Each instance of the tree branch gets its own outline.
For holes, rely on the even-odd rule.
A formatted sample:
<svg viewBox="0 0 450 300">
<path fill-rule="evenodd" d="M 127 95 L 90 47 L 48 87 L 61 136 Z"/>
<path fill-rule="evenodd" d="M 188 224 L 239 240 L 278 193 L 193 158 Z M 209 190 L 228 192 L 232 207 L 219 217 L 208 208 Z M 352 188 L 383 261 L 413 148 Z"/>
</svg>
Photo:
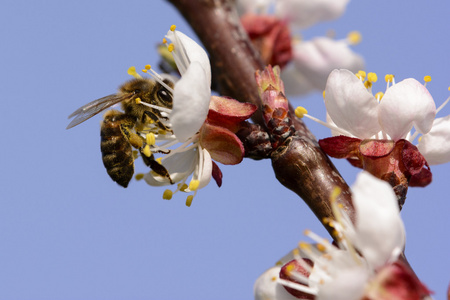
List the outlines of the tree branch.
<svg viewBox="0 0 450 300">
<path fill-rule="evenodd" d="M 265 128 L 261 112 L 261 103 L 255 78 L 255 71 L 264 69 L 264 64 L 255 50 L 242 27 L 233 2 L 229 0 L 169 0 L 183 15 L 196 32 L 210 55 L 215 81 L 219 83 L 219 91 L 223 95 L 232 97 L 242 102 L 250 102 L 257 105 L 260 109 L 253 117 L 253 121 Z M 340 187 L 342 191 L 338 200 L 353 218 L 354 214 L 349 188 L 337 170 L 320 148 L 314 136 L 300 119 L 296 118 L 291 105 L 290 107 L 290 115 L 296 130 L 295 135 L 287 139 L 285 143 L 273 152 L 271 156 L 273 168 L 277 179 L 286 187 L 293 191 L 305 201 L 320 220 L 333 217 L 329 202 L 331 193 L 336 186 Z M 331 228 L 327 228 L 331 233 Z"/>
</svg>

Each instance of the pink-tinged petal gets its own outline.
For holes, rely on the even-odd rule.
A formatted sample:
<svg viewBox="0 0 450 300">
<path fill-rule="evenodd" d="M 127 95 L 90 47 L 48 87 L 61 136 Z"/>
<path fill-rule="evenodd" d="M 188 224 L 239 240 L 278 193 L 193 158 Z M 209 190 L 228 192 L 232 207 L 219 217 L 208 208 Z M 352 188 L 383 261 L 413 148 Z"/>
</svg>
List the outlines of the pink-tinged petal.
<svg viewBox="0 0 450 300">
<path fill-rule="evenodd" d="M 213 166 L 211 156 L 209 152 L 205 149 L 201 149 L 202 152 L 198 154 L 200 157 L 202 165 L 202 169 L 196 169 L 193 175 L 193 178 L 197 178 L 200 182 L 198 189 L 200 189 L 208 185 L 212 177 Z"/>
<path fill-rule="evenodd" d="M 356 157 L 358 154 L 359 148 L 361 141 L 360 139 L 343 136 L 336 136 L 319 140 L 319 144 L 323 151 L 328 155 L 335 158 L 345 158 Z"/>
<path fill-rule="evenodd" d="M 364 61 L 362 57 L 351 50 L 347 42 L 343 40 L 336 40 L 325 37 L 320 37 L 310 41 L 300 42 L 294 45 L 293 56 L 293 64 L 297 72 L 301 74 L 313 89 L 321 91 L 325 89 L 328 76 L 335 69 L 346 69 L 352 72 L 356 72 L 360 70 L 364 69 Z"/>
<path fill-rule="evenodd" d="M 211 71 L 210 62 L 207 54 L 203 48 L 200 45 L 180 31 L 173 32 L 169 29 L 167 36 L 172 42 L 175 46 L 175 52 L 178 52 L 174 56 L 177 66 L 185 63 L 180 61 L 181 55 L 180 49 L 176 49 L 181 47 L 183 48 L 188 59 L 188 62 L 191 63 L 195 62 L 199 63 L 205 72 L 206 83 L 210 88 L 211 82 Z M 180 72 L 183 77 L 184 74 L 183 69 L 179 68 Z M 175 34 L 177 35 L 177 39 L 175 38 Z"/>
<path fill-rule="evenodd" d="M 228 129 L 234 132 L 240 128 L 239 125 L 241 122 L 247 119 L 257 110 L 257 106 L 250 103 L 242 103 L 234 99 L 222 97 L 212 96 L 209 108 L 208 119 L 208 123 L 227 128 Z"/>
<path fill-rule="evenodd" d="M 362 82 L 351 72 L 347 70 L 333 70 L 329 76 L 326 86 L 325 95 L 325 104 L 329 115 L 336 125 L 352 134 L 356 137 L 363 139 L 369 138 L 381 130 L 378 120 L 378 102 L 371 93 L 369 93 Z"/>
<path fill-rule="evenodd" d="M 395 145 L 394 141 L 390 140 L 365 140 L 361 142 L 360 147 L 360 151 L 363 156 L 371 158 L 383 157 L 389 154 L 393 151 Z"/>
<path fill-rule="evenodd" d="M 315 1 L 307 0 L 278 0 L 276 3 L 276 13 L 280 18 L 284 18 L 294 26 L 300 29 L 308 27 L 318 22 L 333 20 L 341 16 L 345 10 L 347 4 L 350 0 L 313 0 Z"/>
<path fill-rule="evenodd" d="M 242 161 L 244 154 L 244 148 L 241 142 L 236 135 L 229 130 L 221 127 L 206 123 L 201 127 L 200 138 L 200 143 L 203 148 L 207 149 L 213 159 L 223 164 L 230 165 L 238 164 Z"/>
<path fill-rule="evenodd" d="M 388 88 L 381 101 L 379 108 L 379 121 L 383 129 L 394 141 L 405 137 L 409 133 L 413 126 L 419 133 L 426 134 L 431 130 L 436 113 L 436 108 L 432 97 L 424 85 L 412 78 L 408 78 Z"/>
<path fill-rule="evenodd" d="M 221 188 L 222 182 L 223 175 L 222 172 L 218 166 L 213 160 L 212 163 L 212 176 L 219 188 L 220 186 Z"/>
<path fill-rule="evenodd" d="M 305 285 L 303 283 L 290 276 L 291 273 L 294 272 L 301 274 L 307 278 L 310 274 L 306 269 L 301 266 L 299 262 L 295 258 L 284 265 L 283 266 L 280 271 L 279 278 L 296 283 L 301 285 Z M 314 299 L 313 295 L 309 294 L 284 286 L 287 291 L 298 299 Z M 314 263 L 309 259 L 303 259 L 307 264 L 312 267 Z"/>
<path fill-rule="evenodd" d="M 423 135 L 419 142 L 418 147 L 419 151 L 425 158 L 430 165 L 442 164 L 445 163 L 450 162 L 450 115 L 443 118 L 439 118 L 435 119 L 433 125 L 431 129 L 427 134 Z"/>
<path fill-rule="evenodd" d="M 278 65 L 281 69 L 292 59 L 292 51 L 290 31 L 285 21 L 271 15 L 253 14 L 249 13 L 242 16 L 241 19 L 241 23 L 248 35 L 254 46 L 259 52 L 262 59 L 265 65 Z"/>
<path fill-rule="evenodd" d="M 271 67 L 273 66 L 269 65 L 262 71 L 258 70 L 255 73 L 255 77 L 259 90 L 260 95 L 270 87 L 278 92 L 284 93 L 284 85 L 281 79 L 280 74 L 280 68 L 277 66 Z"/>
<path fill-rule="evenodd" d="M 254 285 L 254 300 L 267 300 L 269 299 L 274 300 L 296 300 L 296 298 L 287 292 L 283 286 L 274 279 L 277 278 L 282 267 L 273 267 L 263 273 L 256 281 Z"/>
<path fill-rule="evenodd" d="M 207 81 L 203 67 L 198 63 L 192 62 L 185 73 L 175 85 L 173 99 L 173 108 L 170 115 L 170 119 L 174 133 L 177 138 L 180 142 L 184 142 L 198 131 L 206 119 L 209 109 L 209 105 L 211 94 L 209 83 Z"/>
<path fill-rule="evenodd" d="M 404 248 L 405 240 L 404 226 L 399 214 L 399 209 L 396 196 L 389 184 L 363 171 L 358 176 L 356 182 L 352 187 L 352 198 L 356 213 L 356 233 L 353 243 L 367 261 L 372 269 L 376 269 L 390 261 L 395 260 Z"/>
<path fill-rule="evenodd" d="M 430 295 L 431 291 L 419 281 L 416 275 L 412 273 L 410 269 L 406 267 L 403 263 L 396 262 L 385 266 L 379 270 L 374 278 L 366 288 L 363 299 L 392 300 L 418 300 L 425 299 L 425 297 Z"/>
</svg>

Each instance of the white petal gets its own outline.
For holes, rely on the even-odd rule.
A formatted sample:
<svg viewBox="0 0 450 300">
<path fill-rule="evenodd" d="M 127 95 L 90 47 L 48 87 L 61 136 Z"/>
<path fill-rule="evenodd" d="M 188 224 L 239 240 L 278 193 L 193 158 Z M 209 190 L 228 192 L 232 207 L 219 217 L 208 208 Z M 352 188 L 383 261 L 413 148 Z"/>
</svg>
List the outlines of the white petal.
<svg viewBox="0 0 450 300">
<path fill-rule="evenodd" d="M 210 181 L 212 177 L 212 161 L 211 157 L 209 153 L 206 149 L 202 149 L 202 161 L 203 167 L 200 174 L 198 174 L 198 180 L 200 181 L 200 185 L 199 185 L 198 189 L 200 189 L 206 186 Z M 197 176 L 197 174 L 194 174 L 194 177 Z"/>
<path fill-rule="evenodd" d="M 368 273 L 362 268 L 351 268 L 349 269 L 341 269 L 338 276 L 335 276 L 332 280 L 326 281 L 322 284 L 319 285 L 319 290 L 315 300 L 356 300 L 360 299 L 363 295 L 365 286 L 368 281 Z"/>
<path fill-rule="evenodd" d="M 356 233 L 353 243 L 361 252 L 369 264 L 371 268 L 375 269 L 380 266 L 393 259 L 393 255 L 398 255 L 401 250 L 403 250 L 405 239 L 404 225 L 399 214 L 399 209 L 397 199 L 393 191 L 391 186 L 387 183 L 374 177 L 367 172 L 363 171 L 358 176 L 356 182 L 352 187 L 352 198 L 356 214 Z"/>
<path fill-rule="evenodd" d="M 296 300 L 297 298 L 288 293 L 282 285 L 273 280 L 274 278 L 278 278 L 281 267 L 272 267 L 263 273 L 256 281 L 254 285 L 254 294 L 255 300 Z"/>
<path fill-rule="evenodd" d="M 194 171 L 195 167 L 198 163 L 198 152 L 194 149 L 190 149 L 192 150 L 177 153 L 169 157 L 163 161 L 163 165 L 168 171 L 173 182 L 178 182 L 184 179 L 188 176 Z M 162 186 L 170 184 L 169 180 L 165 177 L 158 175 L 153 172 L 148 172 L 150 173 L 145 174 L 144 178 L 147 183 L 152 186 Z"/>
<path fill-rule="evenodd" d="M 432 97 L 426 88 L 416 80 L 412 78 L 408 78 L 388 88 L 380 103 L 379 112 L 379 121 L 383 129 L 394 141 L 405 137 L 414 126 L 417 131 L 423 134 L 430 132 L 436 112 L 435 104 Z"/>
<path fill-rule="evenodd" d="M 439 164 L 450 162 L 450 115 L 443 118 L 438 118 L 434 120 L 432 128 L 429 133 L 423 135 L 418 145 L 418 148 L 420 152 L 425 158 L 430 165 Z"/>
<path fill-rule="evenodd" d="M 237 0 L 236 2 L 239 15 L 242 15 L 246 13 L 254 13 L 254 14 L 266 12 L 268 7 L 273 1 L 274 0 Z"/>
<path fill-rule="evenodd" d="M 352 51 L 348 45 L 348 43 L 342 40 L 336 40 L 324 37 L 316 38 L 310 41 L 300 42 L 294 45 L 293 52 L 293 62 L 296 69 L 307 81 L 311 87 L 311 88 L 323 91 L 325 88 L 328 76 L 335 69 L 346 69 L 352 72 L 356 72 L 360 70 L 364 69 L 364 62 L 362 57 Z"/>
<path fill-rule="evenodd" d="M 351 72 L 347 70 L 333 70 L 328 78 L 325 93 L 325 104 L 329 115 L 337 126 L 349 132 L 355 136 L 362 139 L 369 138 L 373 135 L 381 130 L 378 120 L 378 102 L 371 93 L 369 93 L 360 80 Z"/>
<path fill-rule="evenodd" d="M 211 84 L 211 71 L 210 62 L 207 54 L 203 48 L 200 45 L 180 31 L 173 32 L 169 30 L 167 36 L 174 44 L 176 54 L 182 56 L 180 51 L 184 49 L 186 55 L 188 59 L 188 63 L 199 62 L 205 72 L 208 86 L 212 85 Z M 175 39 L 174 34 L 176 34 L 178 39 L 179 40 Z M 181 45 L 177 42 L 180 41 Z M 177 49 L 181 47 L 183 49 Z"/>
<path fill-rule="evenodd" d="M 349 0 L 313 0 L 315 1 L 307 0 L 278 0 L 276 4 L 276 13 L 280 18 L 285 19 L 293 25 L 300 29 L 305 28 L 319 22 L 332 20 L 337 18 L 342 15 Z"/>
<path fill-rule="evenodd" d="M 200 63 L 192 62 L 185 73 L 175 85 L 173 99 L 173 107 L 170 115 L 170 119 L 174 133 L 177 138 L 180 142 L 183 142 L 194 135 L 200 128 L 206 119 L 208 113 L 211 94 L 210 85 L 208 81 L 204 70 Z"/>
</svg>

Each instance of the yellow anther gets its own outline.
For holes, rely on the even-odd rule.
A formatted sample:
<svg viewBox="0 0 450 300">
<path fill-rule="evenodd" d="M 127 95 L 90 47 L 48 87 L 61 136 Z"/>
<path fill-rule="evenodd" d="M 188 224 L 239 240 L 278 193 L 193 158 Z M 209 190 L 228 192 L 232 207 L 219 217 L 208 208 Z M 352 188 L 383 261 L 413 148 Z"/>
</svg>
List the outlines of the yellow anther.
<svg viewBox="0 0 450 300">
<path fill-rule="evenodd" d="M 448 87 L 449 92 L 450 91 L 450 87 Z"/>
<path fill-rule="evenodd" d="M 311 245 L 307 243 L 303 242 L 300 242 L 299 245 L 300 249 L 306 250 L 310 250 L 311 249 Z"/>
<path fill-rule="evenodd" d="M 150 157 L 152 154 L 150 148 L 150 146 L 148 145 L 146 145 L 143 150 L 142 152 L 145 156 Z"/>
<path fill-rule="evenodd" d="M 341 188 L 336 186 L 333 190 L 330 196 L 330 200 L 331 202 L 336 201 L 337 197 L 341 194 L 342 190 Z"/>
<path fill-rule="evenodd" d="M 193 199 L 193 195 L 189 195 L 186 200 L 186 206 L 189 207 L 191 206 Z"/>
<path fill-rule="evenodd" d="M 187 184 L 183 184 L 182 186 L 181 184 L 180 191 L 181 191 L 185 192 L 188 188 L 188 185 Z"/>
<path fill-rule="evenodd" d="M 280 261 L 278 261 L 274 264 L 277 266 L 283 266 L 284 264 Z"/>
<path fill-rule="evenodd" d="M 151 69 L 151 65 L 148 64 L 143 67 L 147 70 L 150 70 Z"/>
<path fill-rule="evenodd" d="M 422 138 L 422 137 L 421 135 L 418 139 L 418 142 L 421 142 Z"/>
<path fill-rule="evenodd" d="M 295 109 L 295 115 L 299 118 L 303 118 L 306 113 L 307 115 L 308 111 L 303 107 L 300 106 Z"/>
<path fill-rule="evenodd" d="M 174 50 L 174 44 L 172 43 L 168 45 L 168 49 L 170 53 L 171 52 Z"/>
<path fill-rule="evenodd" d="M 424 76 L 424 81 L 426 82 L 430 82 L 431 80 L 431 76 L 427 75 L 428 76 Z"/>
<path fill-rule="evenodd" d="M 366 77 L 366 73 L 367 72 L 360 70 L 355 74 L 360 80 L 364 81 Z"/>
<path fill-rule="evenodd" d="M 324 90 L 322 94 L 324 99 L 325 99 L 326 91 Z"/>
<path fill-rule="evenodd" d="M 305 235 L 308 235 L 312 232 L 308 229 L 307 229 L 303 231 L 304 236 Z"/>
<path fill-rule="evenodd" d="M 362 36 L 360 32 L 358 31 L 352 31 L 347 35 L 347 39 L 350 44 L 352 45 L 356 45 L 360 43 L 362 39 Z"/>
<path fill-rule="evenodd" d="M 392 74 L 388 74 L 386 75 L 385 76 L 385 81 L 387 82 L 391 82 L 392 84 L 394 77 L 394 75 Z"/>
<path fill-rule="evenodd" d="M 136 68 L 133 66 L 131 67 L 127 70 L 127 72 L 128 74 L 138 79 L 139 79 L 143 78 L 136 72 Z"/>
<path fill-rule="evenodd" d="M 197 190 L 200 184 L 200 181 L 198 180 L 193 179 L 189 184 L 189 190 L 193 191 Z"/>
<path fill-rule="evenodd" d="M 146 143 L 150 145 L 154 145 L 156 141 L 155 136 L 153 133 L 150 133 L 146 134 Z"/>
<path fill-rule="evenodd" d="M 163 38 L 162 42 L 164 43 L 162 44 L 167 44 L 167 42 L 166 38 Z"/>
<path fill-rule="evenodd" d="M 286 266 L 285 270 L 288 276 L 289 275 L 290 275 L 291 272 L 294 271 L 295 268 L 294 265 L 290 264 Z"/>
<path fill-rule="evenodd" d="M 147 69 L 143 69 L 141 70 L 143 73 L 147 73 Z"/>
<path fill-rule="evenodd" d="M 368 89 L 371 88 L 373 84 L 371 83 L 373 82 L 371 82 L 367 80 L 367 81 L 364 82 L 365 89 L 366 88 Z"/>
<path fill-rule="evenodd" d="M 322 244 L 317 244 L 317 249 L 321 252 L 325 252 L 326 251 L 326 247 Z"/>
<path fill-rule="evenodd" d="M 138 96 L 135 100 L 136 104 L 140 104 L 141 102 L 141 100 Z"/>
<path fill-rule="evenodd" d="M 166 200 L 171 200 L 173 195 L 173 192 L 170 190 L 168 189 L 164 191 L 163 195 L 163 199 Z"/>
<path fill-rule="evenodd" d="M 383 92 L 379 92 L 375 94 L 375 98 L 379 101 L 383 98 L 384 94 Z"/>
<path fill-rule="evenodd" d="M 140 173 L 139 173 L 135 175 L 135 179 L 138 181 L 143 179 L 144 178 L 144 174 Z"/>
<path fill-rule="evenodd" d="M 276 281 L 277 279 L 276 275 L 275 277 L 274 275 L 271 279 L 271 281 Z"/>
<path fill-rule="evenodd" d="M 300 252 L 298 248 L 296 248 L 292 250 L 292 253 L 294 257 L 296 256 L 300 256 Z"/>
<path fill-rule="evenodd" d="M 171 25 L 170 28 L 171 31 L 175 31 L 176 27 L 176 25 Z"/>
<path fill-rule="evenodd" d="M 377 77 L 376 73 L 373 73 L 371 72 L 367 74 L 367 79 L 368 81 L 373 83 L 376 82 L 377 82 Z"/>
</svg>

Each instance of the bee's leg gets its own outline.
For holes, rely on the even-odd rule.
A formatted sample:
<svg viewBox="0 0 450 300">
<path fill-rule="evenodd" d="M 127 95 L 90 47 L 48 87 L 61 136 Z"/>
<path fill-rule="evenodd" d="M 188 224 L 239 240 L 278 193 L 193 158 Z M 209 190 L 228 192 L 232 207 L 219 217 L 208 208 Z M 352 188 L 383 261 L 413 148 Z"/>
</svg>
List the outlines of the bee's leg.
<svg viewBox="0 0 450 300">
<path fill-rule="evenodd" d="M 121 130 L 124 135 L 128 140 L 133 147 L 137 149 L 143 148 L 144 146 L 144 138 L 132 131 L 132 127 L 134 126 L 129 126 L 132 124 L 123 123 L 125 124 L 121 124 Z"/>
<path fill-rule="evenodd" d="M 174 183 L 171 178 L 169 173 L 166 168 L 157 161 L 155 159 L 152 153 L 150 157 L 146 156 L 143 152 L 142 154 L 142 149 L 140 149 L 141 155 L 145 164 L 149 167 L 150 167 L 152 171 L 159 175 L 168 179 L 170 183 L 170 184 L 174 184 Z"/>
<path fill-rule="evenodd" d="M 161 121 L 161 120 L 163 117 L 158 114 L 153 112 L 154 111 L 148 111 L 148 110 L 144 112 L 144 118 L 146 116 L 156 123 L 160 129 L 173 133 L 173 131 L 165 126 Z M 144 119 L 143 121 L 145 121 Z"/>
</svg>

